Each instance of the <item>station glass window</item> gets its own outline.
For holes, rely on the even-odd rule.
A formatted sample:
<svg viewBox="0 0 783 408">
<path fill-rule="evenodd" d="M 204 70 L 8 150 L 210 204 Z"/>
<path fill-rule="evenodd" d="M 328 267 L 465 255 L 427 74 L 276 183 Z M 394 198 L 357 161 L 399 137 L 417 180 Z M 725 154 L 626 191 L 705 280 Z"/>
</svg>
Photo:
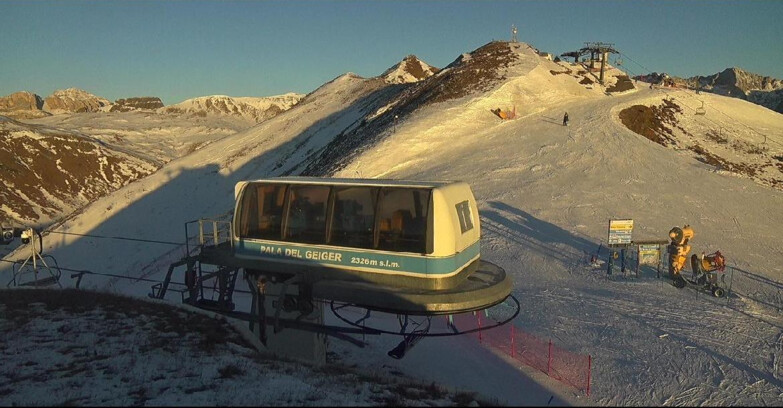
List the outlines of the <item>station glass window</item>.
<svg viewBox="0 0 783 408">
<path fill-rule="evenodd" d="M 240 237 L 280 240 L 281 236 L 281 228 L 286 185 L 276 184 L 249 184 L 245 188 L 241 205 L 240 230 Z"/>
<path fill-rule="evenodd" d="M 379 188 L 367 187 L 346 187 L 344 188 L 335 188 L 334 210 L 332 219 L 330 244 L 335 245 L 362 248 L 374 248 L 374 231 L 375 209 Z"/>
<path fill-rule="evenodd" d="M 378 227 L 379 231 L 378 249 L 395 251 L 425 253 L 427 248 L 427 219 L 431 192 L 427 189 L 407 188 L 394 188 L 382 188 L 378 213 L 379 221 Z"/>
<path fill-rule="evenodd" d="M 326 216 L 330 187 L 326 186 L 291 185 L 289 189 L 289 209 L 286 229 L 285 240 L 303 243 L 324 244 L 326 239 Z"/>
<path fill-rule="evenodd" d="M 471 210 L 469 201 L 468 200 L 456 204 L 456 209 L 460 225 L 461 231 L 463 234 L 469 230 L 473 229 L 473 223 Z"/>
</svg>

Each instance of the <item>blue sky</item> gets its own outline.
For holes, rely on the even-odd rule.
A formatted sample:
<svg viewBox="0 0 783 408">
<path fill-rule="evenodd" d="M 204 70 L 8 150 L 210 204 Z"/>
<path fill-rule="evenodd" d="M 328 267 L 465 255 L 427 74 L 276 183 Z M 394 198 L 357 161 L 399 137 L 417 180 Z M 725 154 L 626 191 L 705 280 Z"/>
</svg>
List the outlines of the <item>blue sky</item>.
<svg viewBox="0 0 783 408">
<path fill-rule="evenodd" d="M 433 66 L 444 67 L 460 55 L 494 40 L 509 40 L 511 24 L 517 25 L 519 40 L 555 55 L 582 47 L 586 41 L 614 43 L 626 68 L 633 74 L 657 71 L 679 76 L 710 75 L 732 66 L 783 80 L 783 1 L 646 1 L 642 0 L 518 1 L 467 0 L 395 1 L 374 0 L 264 1 L 0 1 L 0 97 L 23 89 L 46 97 L 55 90 L 76 87 L 111 100 L 136 96 L 159 96 L 167 106 L 197 96 L 220 94 L 235 96 L 267 96 L 291 92 L 306 93 L 348 71 L 367 77 L 376 76 L 411 53 Z"/>
</svg>

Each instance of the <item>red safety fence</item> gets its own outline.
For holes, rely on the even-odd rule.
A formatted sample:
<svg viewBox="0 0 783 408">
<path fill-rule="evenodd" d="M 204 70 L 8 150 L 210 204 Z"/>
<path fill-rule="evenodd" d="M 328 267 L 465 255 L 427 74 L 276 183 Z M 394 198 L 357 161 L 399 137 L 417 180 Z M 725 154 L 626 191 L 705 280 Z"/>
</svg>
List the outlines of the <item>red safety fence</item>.
<svg viewBox="0 0 783 408">
<path fill-rule="evenodd" d="M 495 322 L 488 319 L 481 311 L 473 314 L 463 314 L 451 316 L 451 323 L 459 330 L 463 331 L 478 328 L 482 329 L 472 334 L 481 344 L 486 345 L 503 352 L 524 364 L 539 370 L 551 377 L 584 392 L 589 396 L 592 364 L 591 356 L 574 353 L 554 345 L 551 340 L 542 340 L 533 335 L 519 329 L 512 324 L 507 324 L 483 330 L 483 326 L 493 326 Z"/>
</svg>

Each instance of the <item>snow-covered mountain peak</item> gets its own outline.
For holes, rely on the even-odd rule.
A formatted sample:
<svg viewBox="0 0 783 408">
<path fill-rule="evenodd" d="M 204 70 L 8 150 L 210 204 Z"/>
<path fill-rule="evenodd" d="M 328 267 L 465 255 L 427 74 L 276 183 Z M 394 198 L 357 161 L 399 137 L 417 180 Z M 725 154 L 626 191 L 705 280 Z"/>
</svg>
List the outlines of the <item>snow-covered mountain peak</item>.
<svg viewBox="0 0 783 408">
<path fill-rule="evenodd" d="M 43 110 L 53 113 L 88 112 L 94 112 L 99 111 L 101 107 L 112 105 L 110 101 L 102 97 L 97 96 L 78 88 L 68 88 L 63 90 L 57 90 L 51 95 L 44 100 Z"/>
<path fill-rule="evenodd" d="M 233 97 L 225 95 L 216 95 L 200 97 L 189 99 L 177 104 L 159 109 L 165 113 L 187 113 L 201 116 L 212 115 L 230 115 L 242 117 L 256 123 L 261 122 L 289 109 L 298 103 L 305 95 L 293 93 L 288 93 L 282 95 L 267 97 Z"/>
<path fill-rule="evenodd" d="M 417 58 L 415 55 L 408 55 L 401 61 L 384 72 L 381 76 L 386 82 L 396 84 L 417 82 L 427 78 L 437 73 L 439 69 L 431 66 Z"/>
</svg>

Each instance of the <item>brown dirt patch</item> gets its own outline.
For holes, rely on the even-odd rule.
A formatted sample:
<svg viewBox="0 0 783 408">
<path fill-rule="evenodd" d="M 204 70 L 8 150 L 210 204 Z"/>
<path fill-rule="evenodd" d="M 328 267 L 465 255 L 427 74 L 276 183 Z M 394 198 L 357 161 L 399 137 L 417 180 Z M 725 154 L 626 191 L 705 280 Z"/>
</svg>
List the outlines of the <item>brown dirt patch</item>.
<svg viewBox="0 0 783 408">
<path fill-rule="evenodd" d="M 714 166 L 719 169 L 754 177 L 758 175 L 758 168 L 752 166 L 744 163 L 733 163 L 716 155 L 711 153 L 697 143 L 692 146 L 689 146 L 689 149 L 697 154 L 697 160 L 710 165 Z"/>
<path fill-rule="evenodd" d="M 584 77 L 583 79 L 579 81 L 580 84 L 587 85 L 594 84 L 594 81 L 587 77 Z"/>
<path fill-rule="evenodd" d="M 617 78 L 617 82 L 611 87 L 607 89 L 607 92 L 623 92 L 629 90 L 636 89 L 631 79 L 626 75 L 619 75 Z"/>
<path fill-rule="evenodd" d="M 718 131 L 714 130 L 715 129 L 711 129 L 706 133 L 706 137 L 711 140 L 719 144 L 727 144 L 728 140 L 724 137 L 719 134 Z"/>
<path fill-rule="evenodd" d="M 627 128 L 640 135 L 663 146 L 674 145 L 678 144 L 673 136 L 673 132 L 668 125 L 677 123 L 674 114 L 683 110 L 673 102 L 665 100 L 663 105 L 650 107 L 642 105 L 637 105 L 627 108 L 620 112 L 619 116 L 621 121 Z"/>
</svg>

